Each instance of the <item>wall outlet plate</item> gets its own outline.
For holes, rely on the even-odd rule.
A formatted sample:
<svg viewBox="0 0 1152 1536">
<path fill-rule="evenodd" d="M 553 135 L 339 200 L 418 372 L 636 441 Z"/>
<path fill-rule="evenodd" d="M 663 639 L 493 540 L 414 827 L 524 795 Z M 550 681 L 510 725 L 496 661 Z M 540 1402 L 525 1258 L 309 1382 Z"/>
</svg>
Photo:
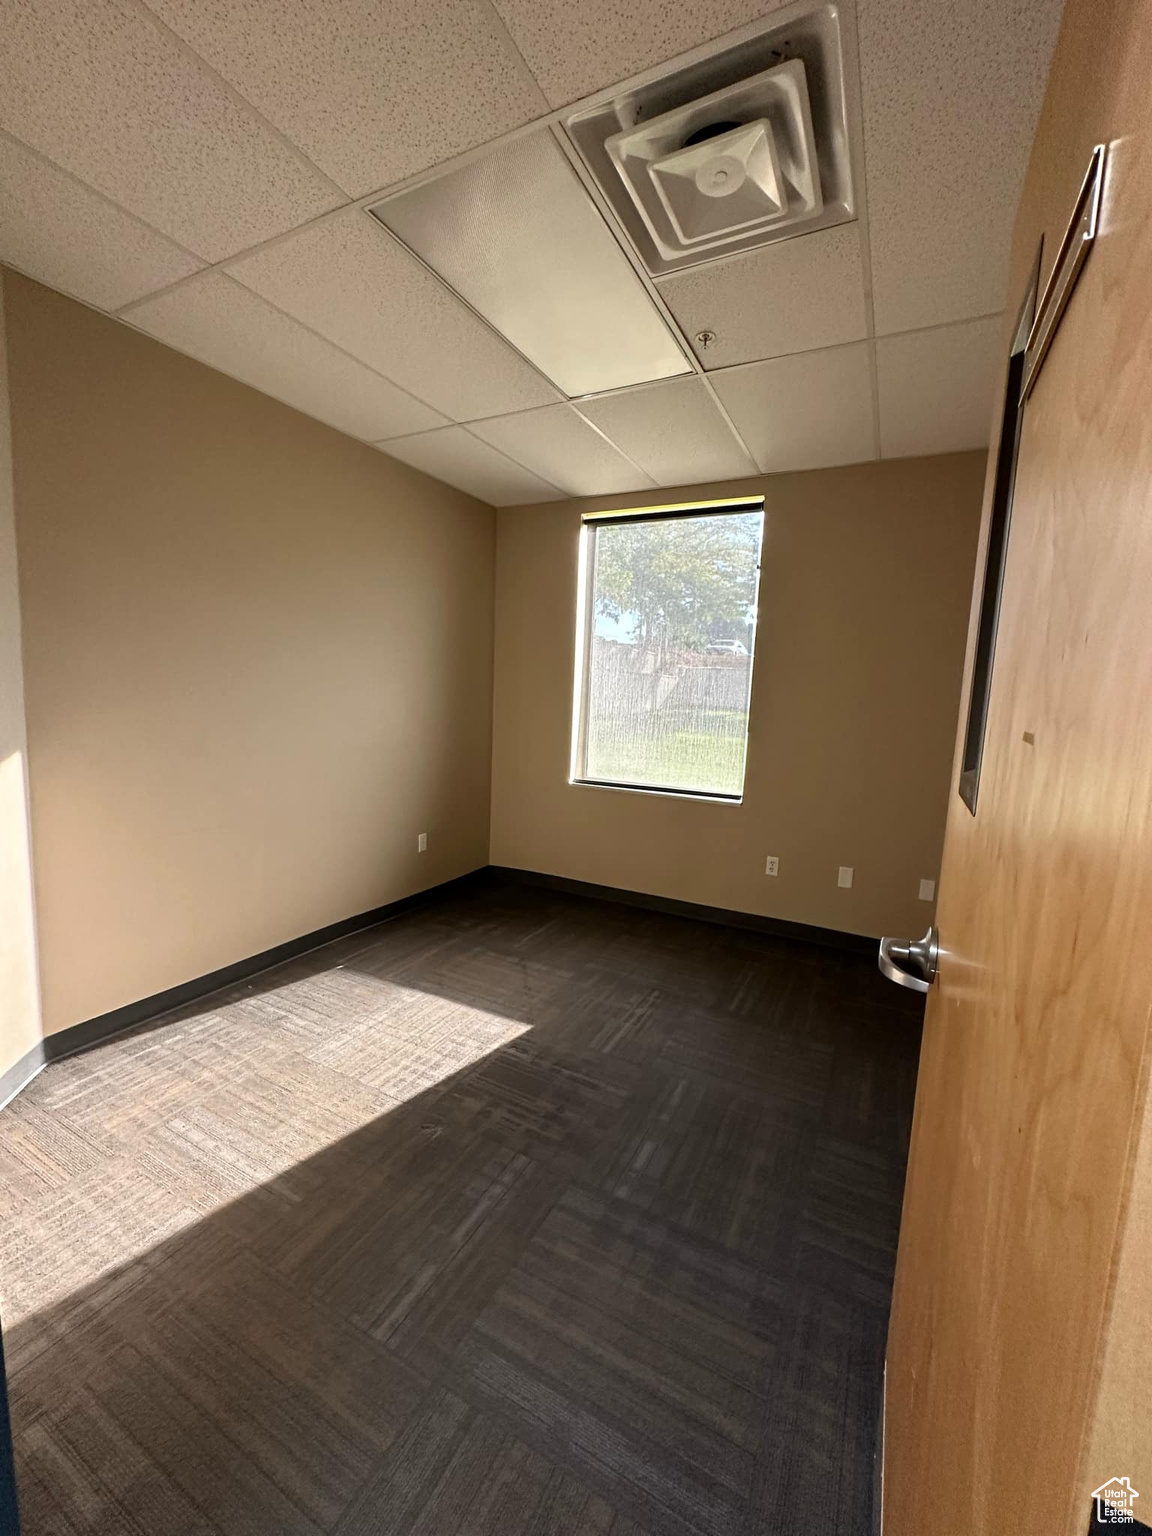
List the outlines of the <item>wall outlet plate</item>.
<svg viewBox="0 0 1152 1536">
<path fill-rule="evenodd" d="M 422 853 L 427 850 L 427 844 L 428 840 L 427 833 L 422 832 L 418 834 L 418 840 L 417 844 L 418 852 Z"/>
<path fill-rule="evenodd" d="M 838 879 L 837 883 L 840 888 L 852 888 L 854 872 L 852 867 L 840 866 L 838 872 Z"/>
<path fill-rule="evenodd" d="M 779 872 L 779 858 L 776 856 L 769 856 L 766 858 L 765 871 L 766 876 L 777 876 Z"/>
</svg>

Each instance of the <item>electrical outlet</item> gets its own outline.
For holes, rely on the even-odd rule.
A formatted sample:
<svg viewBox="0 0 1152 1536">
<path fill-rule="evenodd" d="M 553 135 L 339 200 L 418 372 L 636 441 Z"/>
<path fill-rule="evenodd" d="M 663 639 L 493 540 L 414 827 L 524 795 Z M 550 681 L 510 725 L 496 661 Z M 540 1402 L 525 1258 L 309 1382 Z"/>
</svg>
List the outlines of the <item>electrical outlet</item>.
<svg viewBox="0 0 1152 1536">
<path fill-rule="evenodd" d="M 422 853 L 427 850 L 428 837 L 426 833 L 422 832 L 418 834 L 418 840 L 417 844 L 418 852 Z"/>
<path fill-rule="evenodd" d="M 779 872 L 779 858 L 776 856 L 770 856 L 766 857 L 765 872 L 767 876 L 777 876 Z"/>
<path fill-rule="evenodd" d="M 853 876 L 854 872 L 852 867 L 840 866 L 838 872 L 838 886 L 841 888 L 851 888 L 853 883 Z"/>
<path fill-rule="evenodd" d="M 935 881 L 930 879 L 921 879 L 919 883 L 919 899 L 922 901 L 930 902 L 934 899 L 935 891 Z"/>
</svg>

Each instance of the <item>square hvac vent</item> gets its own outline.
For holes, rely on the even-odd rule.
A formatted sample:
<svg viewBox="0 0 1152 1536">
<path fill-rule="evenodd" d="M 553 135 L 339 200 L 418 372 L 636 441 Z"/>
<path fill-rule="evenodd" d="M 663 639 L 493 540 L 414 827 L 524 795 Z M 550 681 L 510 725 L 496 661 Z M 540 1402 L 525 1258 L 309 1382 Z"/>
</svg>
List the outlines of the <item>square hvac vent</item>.
<svg viewBox="0 0 1152 1536">
<path fill-rule="evenodd" d="M 795 5 L 709 51 L 703 50 L 574 111 L 563 126 L 649 271 L 656 275 L 855 218 L 850 146 L 859 141 L 859 112 L 844 60 L 852 39 L 850 10 L 839 4 Z"/>
<path fill-rule="evenodd" d="M 822 210 L 819 169 L 803 61 L 796 58 L 653 119 L 612 135 L 604 145 L 660 253 L 666 258 L 723 247 L 750 234 L 811 218 Z"/>
</svg>

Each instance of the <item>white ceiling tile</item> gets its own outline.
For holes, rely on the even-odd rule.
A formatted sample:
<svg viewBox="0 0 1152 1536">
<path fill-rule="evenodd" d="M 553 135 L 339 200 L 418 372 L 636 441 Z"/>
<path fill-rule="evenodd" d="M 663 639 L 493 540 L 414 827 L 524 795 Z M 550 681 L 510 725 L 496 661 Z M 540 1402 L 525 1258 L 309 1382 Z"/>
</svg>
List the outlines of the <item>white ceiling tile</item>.
<svg viewBox="0 0 1152 1536">
<path fill-rule="evenodd" d="M 625 5 L 609 0 L 493 0 L 553 108 L 562 106 L 686 51 L 779 8 L 784 0 L 700 0 L 695 5 L 669 4 L 667 0 L 631 0 Z"/>
<path fill-rule="evenodd" d="M 858 224 L 852 223 L 778 242 L 751 252 L 709 263 L 658 280 L 657 287 L 690 340 L 703 331 L 712 331 L 716 338 L 706 349 L 695 347 L 702 364 L 709 370 L 863 339 L 868 333 Z"/>
<path fill-rule="evenodd" d="M 198 271 L 201 262 L 16 141 L 0 136 L 0 259 L 49 285 L 99 307 L 111 310 Z"/>
<path fill-rule="evenodd" d="M 1002 310 L 1012 227 L 1059 23 L 1063 0 L 968 0 L 963 4 L 940 4 L 938 0 L 862 0 L 858 8 L 871 259 L 876 332 L 881 335 Z"/>
<path fill-rule="evenodd" d="M 158 23 L 129 0 L 24 0 L 5 9 L 0 57 L 0 126 L 207 260 L 213 262 L 337 206 L 343 199 L 327 180 L 309 166 Z"/>
<path fill-rule="evenodd" d="M 551 133 L 546 128 L 491 150 L 458 169 L 386 200 L 373 210 L 377 217 L 568 396 L 591 394 L 691 372 L 686 356 Z"/>
<path fill-rule="evenodd" d="M 129 309 L 123 318 L 160 340 L 351 435 L 373 441 L 438 425 L 443 417 L 269 305 L 221 272 L 207 272 L 172 290 Z"/>
<path fill-rule="evenodd" d="M 872 400 L 872 376 L 868 342 L 816 351 L 751 364 L 712 376 L 712 382 L 762 471 L 768 472 L 804 470 L 872 460 L 876 457 Z"/>
<path fill-rule="evenodd" d="M 981 448 L 989 443 L 995 390 L 1006 347 L 1000 316 L 983 320 L 881 338 L 876 341 L 882 457 L 894 458 Z"/>
<path fill-rule="evenodd" d="M 615 494 L 654 487 L 655 482 L 620 453 L 570 405 L 555 405 L 527 412 L 472 423 L 470 431 L 572 496 Z"/>
<path fill-rule="evenodd" d="M 354 196 L 377 190 L 533 119 L 548 109 L 546 102 L 495 14 L 480 0 L 441 0 L 416 6 L 409 0 L 345 0 L 328 5 L 296 0 L 146 0 L 157 13 L 332 178 Z"/>
<path fill-rule="evenodd" d="M 700 380 L 695 378 L 669 381 L 579 402 L 579 409 L 625 453 L 655 479 L 659 486 L 678 486 L 739 477 L 754 473 L 754 467 Z"/>
<path fill-rule="evenodd" d="M 563 499 L 563 493 L 487 444 L 478 440 L 464 427 L 452 426 L 443 429 L 379 444 L 382 451 L 493 506 L 515 505 Z"/>
<path fill-rule="evenodd" d="M 233 264 L 229 270 L 235 278 L 454 419 L 462 420 L 555 402 L 560 394 L 466 307 L 369 215 L 353 207 Z"/>
</svg>

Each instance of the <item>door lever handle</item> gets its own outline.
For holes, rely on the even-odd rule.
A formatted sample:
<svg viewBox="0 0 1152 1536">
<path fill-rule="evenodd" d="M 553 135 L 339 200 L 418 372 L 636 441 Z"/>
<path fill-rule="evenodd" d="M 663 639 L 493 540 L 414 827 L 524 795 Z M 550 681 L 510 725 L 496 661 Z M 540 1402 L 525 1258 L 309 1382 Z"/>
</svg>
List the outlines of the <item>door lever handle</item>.
<svg viewBox="0 0 1152 1536">
<path fill-rule="evenodd" d="M 885 977 L 897 984 L 926 994 L 936 976 L 939 950 L 937 929 L 932 925 L 922 939 L 914 941 L 883 937 L 879 944 L 878 967 Z"/>
</svg>

